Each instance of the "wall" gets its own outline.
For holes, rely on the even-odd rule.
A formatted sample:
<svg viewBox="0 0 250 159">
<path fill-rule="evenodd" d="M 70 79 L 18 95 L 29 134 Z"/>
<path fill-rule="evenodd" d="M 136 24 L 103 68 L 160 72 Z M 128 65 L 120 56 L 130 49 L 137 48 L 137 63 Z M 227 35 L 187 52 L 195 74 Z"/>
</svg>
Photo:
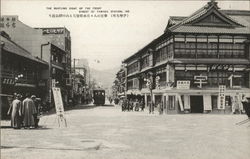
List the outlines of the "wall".
<svg viewBox="0 0 250 159">
<path fill-rule="evenodd" d="M 16 43 L 24 48 L 28 51 L 34 56 L 36 57 L 40 57 L 41 53 L 41 44 L 47 43 L 46 39 L 42 36 L 42 31 L 40 30 L 34 29 L 18 20 L 18 16 L 2 16 L 2 18 L 3 18 L 1 22 L 3 25 L 1 25 L 1 30 L 6 32 L 11 37 L 12 41 L 16 42 Z M 49 57 L 47 56 L 42 56 L 44 57 L 43 59 L 48 62 L 49 61 Z M 7 21 L 8 17 L 11 20 Z M 15 18 L 15 22 L 14 20 Z M 8 25 L 9 23 L 9 27 Z"/>
</svg>

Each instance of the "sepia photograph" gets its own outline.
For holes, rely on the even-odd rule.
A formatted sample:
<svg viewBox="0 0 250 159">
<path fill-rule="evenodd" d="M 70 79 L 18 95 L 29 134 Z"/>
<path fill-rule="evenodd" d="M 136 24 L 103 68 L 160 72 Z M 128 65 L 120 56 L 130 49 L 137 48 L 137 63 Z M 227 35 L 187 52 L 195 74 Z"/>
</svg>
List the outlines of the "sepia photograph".
<svg viewBox="0 0 250 159">
<path fill-rule="evenodd" d="M 247 159 L 250 155 L 250 0 L 131 0 L 92 0 L 1 0 L 0 27 L 0 80 L 0 120 L 0 159 L 166 159 Z"/>
</svg>

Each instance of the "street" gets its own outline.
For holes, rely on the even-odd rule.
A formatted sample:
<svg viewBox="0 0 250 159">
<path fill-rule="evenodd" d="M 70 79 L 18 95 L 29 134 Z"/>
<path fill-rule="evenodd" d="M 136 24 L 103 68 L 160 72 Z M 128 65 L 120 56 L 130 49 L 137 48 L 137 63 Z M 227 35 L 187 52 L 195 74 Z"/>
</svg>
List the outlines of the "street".
<svg viewBox="0 0 250 159">
<path fill-rule="evenodd" d="M 56 114 L 41 117 L 39 129 L 25 129 L 15 130 L 9 127 L 10 121 L 1 121 L 1 159 L 30 159 L 34 158 L 39 159 L 102 159 L 163 159 L 161 158 L 170 159 L 209 159 L 213 158 L 220 159 L 247 159 L 250 155 L 250 130 L 249 123 L 239 126 L 234 124 L 247 118 L 247 115 L 201 114 L 185 114 L 171 115 L 148 114 L 148 111 L 142 112 L 122 112 L 119 106 L 79 106 L 72 110 L 66 111 L 65 114 L 67 121 L 68 127 L 63 126 L 59 127 L 56 121 Z"/>
</svg>

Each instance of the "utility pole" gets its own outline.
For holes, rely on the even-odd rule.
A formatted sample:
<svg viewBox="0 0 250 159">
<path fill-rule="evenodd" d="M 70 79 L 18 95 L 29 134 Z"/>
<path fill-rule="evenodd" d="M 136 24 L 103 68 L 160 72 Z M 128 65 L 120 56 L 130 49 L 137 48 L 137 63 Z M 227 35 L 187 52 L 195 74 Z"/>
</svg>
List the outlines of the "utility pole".
<svg viewBox="0 0 250 159">
<path fill-rule="evenodd" d="M 150 92 L 151 99 L 151 103 L 149 107 L 149 113 L 154 113 L 153 98 L 153 91 L 152 93 L 153 87 L 153 73 L 152 72 L 148 72 L 147 77 L 143 80 L 147 82 L 147 84 L 146 84 Z"/>
</svg>

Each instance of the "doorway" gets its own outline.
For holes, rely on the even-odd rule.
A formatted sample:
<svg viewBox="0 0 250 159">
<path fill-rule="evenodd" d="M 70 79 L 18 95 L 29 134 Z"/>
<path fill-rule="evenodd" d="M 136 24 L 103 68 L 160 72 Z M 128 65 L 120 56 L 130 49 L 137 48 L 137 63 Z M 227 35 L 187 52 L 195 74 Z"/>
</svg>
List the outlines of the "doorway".
<svg viewBox="0 0 250 159">
<path fill-rule="evenodd" d="M 203 96 L 190 96 L 191 113 L 203 113 L 204 108 L 203 101 Z"/>
</svg>

